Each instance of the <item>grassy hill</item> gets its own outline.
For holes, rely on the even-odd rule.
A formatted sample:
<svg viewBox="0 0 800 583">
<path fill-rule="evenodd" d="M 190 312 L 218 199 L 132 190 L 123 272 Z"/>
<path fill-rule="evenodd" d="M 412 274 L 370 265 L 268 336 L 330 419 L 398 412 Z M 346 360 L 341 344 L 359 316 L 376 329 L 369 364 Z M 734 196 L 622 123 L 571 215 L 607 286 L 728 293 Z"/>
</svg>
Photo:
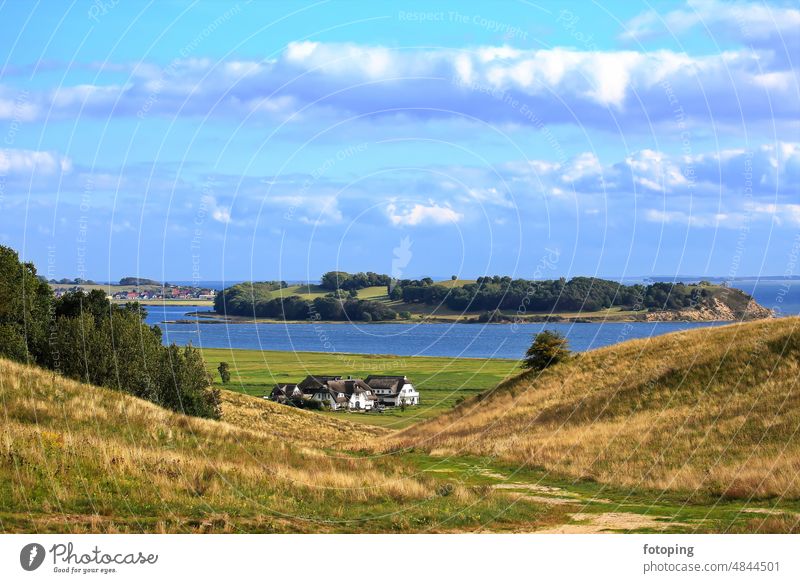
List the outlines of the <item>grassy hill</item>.
<svg viewBox="0 0 800 583">
<path fill-rule="evenodd" d="M 447 481 L 425 471 L 426 458 L 368 457 L 347 452 L 385 436 L 383 429 L 327 418 L 231 392 L 224 392 L 223 421 L 204 420 L 173 413 L 124 394 L 67 380 L 50 372 L 0 359 L 0 398 L 3 420 L 0 430 L 0 532 L 364 532 L 476 530 L 489 521 L 499 530 L 543 527 L 561 519 L 536 502 L 524 502 L 503 515 L 509 496 L 482 492 L 478 484 Z"/>
<path fill-rule="evenodd" d="M 709 495 L 727 498 L 800 499 L 800 318 L 794 317 L 683 332 L 628 342 L 582 354 L 570 362 L 549 368 L 541 373 L 527 372 L 435 419 L 404 430 L 392 440 L 392 448 L 414 447 L 439 455 L 477 455 L 623 487 L 681 491 L 693 495 Z"/>
<path fill-rule="evenodd" d="M 477 396 L 452 412 L 394 435 L 383 429 L 282 406 L 225 390 L 221 422 L 176 414 L 122 393 L 70 381 L 44 370 L 0 359 L 0 532 L 795 532 L 800 522 L 797 437 L 798 319 L 788 319 L 638 341 L 592 353 L 536 377 L 528 373 L 506 382 L 480 400 Z"/>
</svg>

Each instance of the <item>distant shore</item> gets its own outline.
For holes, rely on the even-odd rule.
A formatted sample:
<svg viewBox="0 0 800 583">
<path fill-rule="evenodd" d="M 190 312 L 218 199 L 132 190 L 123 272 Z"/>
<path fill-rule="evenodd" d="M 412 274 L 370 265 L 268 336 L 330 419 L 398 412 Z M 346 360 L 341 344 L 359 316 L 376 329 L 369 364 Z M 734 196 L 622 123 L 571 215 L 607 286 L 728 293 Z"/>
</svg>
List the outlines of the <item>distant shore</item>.
<svg viewBox="0 0 800 583">
<path fill-rule="evenodd" d="M 508 320 L 488 322 L 480 322 L 476 314 L 429 316 L 415 315 L 409 319 L 403 319 L 367 322 L 363 321 L 335 320 L 289 320 L 270 318 L 255 318 L 243 316 L 227 316 L 208 311 L 209 312 L 187 312 L 185 316 L 191 316 L 198 319 L 178 319 L 165 321 L 170 324 L 340 324 L 374 325 L 397 324 L 482 324 L 501 325 L 539 323 L 589 323 L 593 324 L 604 323 L 643 323 L 666 322 L 686 323 L 709 322 L 738 322 L 738 318 L 713 318 L 706 315 L 701 318 L 680 318 L 680 311 L 649 312 L 645 311 L 624 313 L 609 311 L 592 312 L 580 314 L 565 313 L 559 314 L 531 314 L 515 317 L 510 315 Z"/>
</svg>

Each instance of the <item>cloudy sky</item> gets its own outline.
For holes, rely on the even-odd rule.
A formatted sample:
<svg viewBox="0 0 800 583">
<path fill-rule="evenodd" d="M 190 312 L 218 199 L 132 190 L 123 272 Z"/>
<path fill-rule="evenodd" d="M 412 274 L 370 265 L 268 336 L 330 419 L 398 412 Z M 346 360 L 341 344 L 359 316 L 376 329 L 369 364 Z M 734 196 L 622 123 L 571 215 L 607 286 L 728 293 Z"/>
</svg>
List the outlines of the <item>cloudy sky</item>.
<svg viewBox="0 0 800 583">
<path fill-rule="evenodd" d="M 88 1 L 0 4 L 0 244 L 13 246 L 49 276 L 111 280 L 128 275 L 173 279 L 315 279 L 326 269 L 369 270 L 402 276 L 512 274 L 520 277 L 690 275 L 746 276 L 796 274 L 800 232 L 800 91 L 796 62 L 800 54 L 800 9 L 797 2 L 504 2 L 481 7 L 442 2 L 193 3 Z"/>
</svg>

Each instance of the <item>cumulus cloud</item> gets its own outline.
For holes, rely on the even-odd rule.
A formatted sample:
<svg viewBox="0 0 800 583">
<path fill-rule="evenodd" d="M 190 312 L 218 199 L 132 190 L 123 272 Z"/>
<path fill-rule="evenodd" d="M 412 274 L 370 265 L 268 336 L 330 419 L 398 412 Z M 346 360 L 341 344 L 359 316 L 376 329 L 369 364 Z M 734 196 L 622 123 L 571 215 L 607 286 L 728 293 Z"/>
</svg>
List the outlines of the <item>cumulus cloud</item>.
<svg viewBox="0 0 800 583">
<path fill-rule="evenodd" d="M 51 112 L 51 116 L 133 116 L 216 115 L 241 117 L 255 113 L 283 120 L 305 119 L 307 115 L 402 115 L 421 119 L 456 116 L 523 125 L 569 123 L 616 128 L 619 123 L 641 124 L 673 120 L 676 98 L 688 123 L 729 122 L 777 118 L 795 121 L 800 113 L 797 76 L 791 65 L 772 54 L 744 50 L 700 57 L 666 50 L 652 52 L 579 50 L 563 48 L 521 50 L 503 46 L 460 50 L 448 48 L 397 50 L 380 46 L 303 41 L 289 44 L 275 59 L 215 62 L 207 59 L 179 59 L 165 68 L 140 63 L 131 66 L 127 83 L 64 86 L 49 92 L 31 92 L 28 100 L 29 112 Z M 11 112 L 0 103 L 0 116 L 8 117 Z"/>
<path fill-rule="evenodd" d="M 463 219 L 463 214 L 457 212 L 448 206 L 442 206 L 432 201 L 427 204 L 415 203 L 400 209 L 396 202 L 392 201 L 387 206 L 387 215 L 391 223 L 396 226 L 415 226 L 428 224 L 432 225 L 436 225 L 457 223 Z"/>
<path fill-rule="evenodd" d="M 726 196 L 742 194 L 757 196 L 790 196 L 800 190 L 800 144 L 783 142 L 758 146 L 750 150 L 732 149 L 687 156 L 672 156 L 646 148 L 630 154 L 621 161 L 603 164 L 593 152 L 582 153 L 563 163 L 544 163 L 539 161 L 513 162 L 504 165 L 504 170 L 512 177 L 526 177 L 531 185 L 538 183 L 555 194 L 560 194 L 566 191 L 588 194 L 642 194 L 702 196 Z"/>
<path fill-rule="evenodd" d="M 800 226 L 800 204 L 792 203 L 779 204 L 771 203 L 749 203 L 746 208 L 752 213 L 769 216 L 779 225 L 787 224 L 791 225 Z"/>
<path fill-rule="evenodd" d="M 393 172 L 391 168 L 353 183 L 341 177 L 297 173 L 263 176 L 212 174 L 214 191 L 227 193 L 224 202 L 208 194 L 192 175 L 178 176 L 170 166 L 156 164 L 145 173 L 137 166 L 115 169 L 87 169 L 79 166 L 64 174 L 59 170 L 72 168 L 69 159 L 57 153 L 20 150 L 0 150 L 0 173 L 7 177 L 7 192 L 79 195 L 90 181 L 94 192 L 110 192 L 114 196 L 95 200 L 95 205 L 122 199 L 137 201 L 141 192 L 170 192 L 173 199 L 189 203 L 203 192 L 204 216 L 218 223 L 240 226 L 263 223 L 334 225 L 359 216 L 386 192 L 396 193 L 382 209 L 387 224 L 394 226 L 444 225 L 465 222 L 485 215 L 502 221 L 530 211 L 538 201 L 548 200 L 551 208 L 582 209 L 590 216 L 598 216 L 600 207 L 619 205 L 623 217 L 635 206 L 645 220 L 668 224 L 687 224 L 698 227 L 729 227 L 740 225 L 746 216 L 767 220 L 771 214 L 782 225 L 795 225 L 800 217 L 797 194 L 800 190 L 800 142 L 777 142 L 746 149 L 728 149 L 683 156 L 646 148 L 616 159 L 604 159 L 596 152 L 582 152 L 560 163 L 548 160 L 517 160 L 490 166 L 429 165 L 417 173 Z M 157 197 L 150 196 L 147 202 L 157 205 Z"/>
<path fill-rule="evenodd" d="M 774 49 L 780 52 L 798 46 L 797 31 L 800 26 L 800 8 L 789 6 L 771 6 L 762 2 L 749 2 L 730 0 L 690 0 L 682 7 L 660 15 L 654 10 L 645 11 L 627 22 L 619 38 L 626 40 L 643 40 L 668 34 L 681 35 L 692 29 L 699 28 L 711 33 L 736 39 L 752 46 Z"/>
<path fill-rule="evenodd" d="M 0 174 L 6 175 L 21 174 L 30 174 L 34 172 L 46 175 L 51 175 L 71 171 L 72 163 L 69 158 L 53 152 L 18 149 L 0 149 Z"/>
<path fill-rule="evenodd" d="M 206 214 L 210 216 L 215 221 L 226 224 L 231 222 L 231 209 L 228 207 L 219 205 L 215 197 L 210 195 L 204 195 L 201 199 L 202 206 Z"/>
</svg>

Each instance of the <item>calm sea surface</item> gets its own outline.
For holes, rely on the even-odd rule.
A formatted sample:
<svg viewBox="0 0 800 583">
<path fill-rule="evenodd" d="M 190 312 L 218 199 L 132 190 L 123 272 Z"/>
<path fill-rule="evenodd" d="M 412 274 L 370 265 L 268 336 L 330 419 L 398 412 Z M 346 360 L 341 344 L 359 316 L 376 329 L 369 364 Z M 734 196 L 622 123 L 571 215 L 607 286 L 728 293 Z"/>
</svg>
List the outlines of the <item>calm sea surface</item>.
<svg viewBox="0 0 800 583">
<path fill-rule="evenodd" d="M 465 324 L 290 324 L 212 324 L 207 323 L 165 324 L 167 320 L 188 319 L 185 313 L 205 309 L 188 306 L 148 306 L 148 323 L 160 325 L 164 331 L 164 342 L 189 343 L 199 347 L 294 351 L 302 351 L 460 357 L 520 358 L 531 343 L 531 338 L 546 327 L 564 333 L 574 350 L 583 351 L 616 343 L 621 341 L 706 326 L 721 325 L 717 323 L 603 323 L 493 325 Z M 783 315 L 800 314 L 800 281 L 737 281 L 735 286 L 754 296 L 762 305 L 778 310 Z"/>
</svg>

